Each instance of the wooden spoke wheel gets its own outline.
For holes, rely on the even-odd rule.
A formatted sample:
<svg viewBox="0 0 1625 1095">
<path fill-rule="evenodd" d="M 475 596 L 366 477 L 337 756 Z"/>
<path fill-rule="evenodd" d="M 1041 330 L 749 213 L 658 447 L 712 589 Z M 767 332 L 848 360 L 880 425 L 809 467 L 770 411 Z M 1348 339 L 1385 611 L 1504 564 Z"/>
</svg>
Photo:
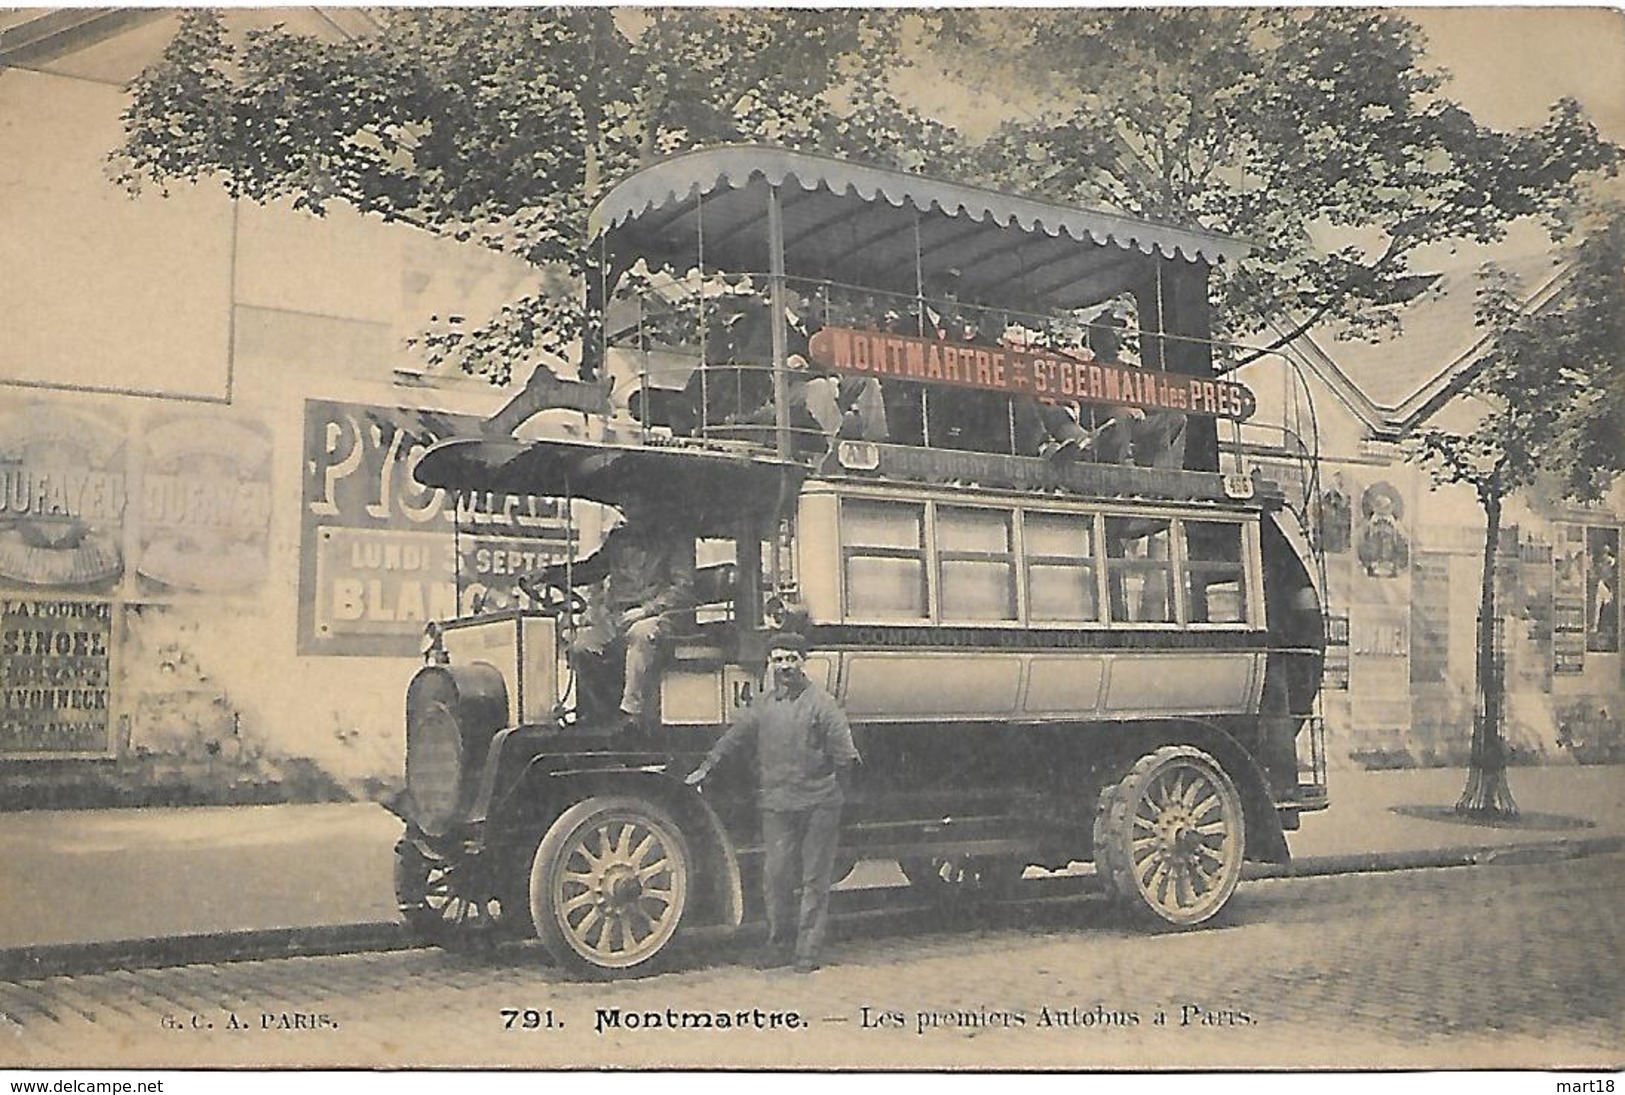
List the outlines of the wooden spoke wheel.
<svg viewBox="0 0 1625 1095">
<path fill-rule="evenodd" d="M 452 949 L 489 943 L 496 937 L 503 921 L 502 904 L 490 887 L 487 875 L 477 860 L 448 858 L 429 851 L 408 837 L 396 844 L 394 882 L 398 908 L 409 931 L 420 942 Z"/>
<path fill-rule="evenodd" d="M 912 887 L 939 900 L 990 900 L 1008 896 L 1023 873 L 1024 866 L 1019 860 L 1003 857 L 945 855 L 943 856 L 899 859 L 899 865 Z"/>
<path fill-rule="evenodd" d="M 533 857 L 529 880 L 529 910 L 536 932 L 558 963 L 580 974 L 602 976 L 643 966 L 658 956 L 677 932 L 685 909 L 690 876 L 688 847 L 677 825 L 662 809 L 636 798 L 591 798 L 569 808 L 548 828 Z"/>
<path fill-rule="evenodd" d="M 1240 797 L 1231 779 L 1209 754 L 1190 746 L 1165 746 L 1138 759 L 1121 781 L 1102 790 L 1094 827 L 1096 871 L 1110 894 L 1139 919 L 1184 928 L 1202 923 L 1217 914 L 1231 896 L 1241 876 L 1245 844 L 1244 813 Z"/>
</svg>

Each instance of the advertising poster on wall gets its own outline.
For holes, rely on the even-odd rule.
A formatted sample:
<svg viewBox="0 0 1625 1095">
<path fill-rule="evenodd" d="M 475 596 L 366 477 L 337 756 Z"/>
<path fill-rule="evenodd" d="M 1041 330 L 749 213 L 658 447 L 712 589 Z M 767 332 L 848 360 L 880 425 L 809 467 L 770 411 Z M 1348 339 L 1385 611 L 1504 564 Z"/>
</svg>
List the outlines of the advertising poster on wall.
<svg viewBox="0 0 1625 1095">
<path fill-rule="evenodd" d="M 251 591 L 263 585 L 268 567 L 271 442 L 265 423 L 236 411 L 165 408 L 139 419 L 49 397 L 10 402 L 0 414 L 0 602 L 4 608 L 4 644 L 0 654 L 0 683 L 4 683 L 0 754 L 11 760 L 113 756 L 112 732 L 124 701 L 110 671 L 123 631 L 112 626 L 127 605 Z"/>
<path fill-rule="evenodd" d="M 1404 606 L 1364 604 L 1353 607 L 1350 619 L 1350 677 L 1352 729 L 1370 741 L 1380 741 L 1406 733 L 1411 729 L 1412 713 L 1410 678 L 1410 613 Z"/>
<path fill-rule="evenodd" d="M 1360 746 L 1382 749 L 1391 747 L 1412 728 L 1412 635 L 1414 479 L 1401 467 L 1347 469 L 1334 475 L 1334 483 L 1349 496 L 1351 532 L 1346 562 L 1349 612 L 1349 661 L 1350 729 Z"/>
<path fill-rule="evenodd" d="M 1400 490 L 1387 479 L 1378 479 L 1364 488 L 1359 497 L 1356 525 L 1358 540 L 1357 557 L 1366 576 L 1375 579 L 1399 579 L 1408 569 L 1411 547 L 1408 507 Z"/>
<path fill-rule="evenodd" d="M 1553 671 L 1555 675 L 1578 675 L 1584 672 L 1586 648 L 1586 542 L 1584 526 L 1569 524 L 1559 524 L 1554 527 L 1555 537 L 1553 548 Z"/>
<path fill-rule="evenodd" d="M 142 428 L 138 550 L 135 566 L 140 596 L 185 592 L 217 594 L 254 591 L 262 586 L 268 573 L 272 442 L 264 423 L 235 415 L 229 418 L 187 413 L 155 416 Z"/>
<path fill-rule="evenodd" d="M 562 557 L 568 531 L 562 504 L 553 500 L 484 494 L 453 501 L 444 490 L 424 488 L 411 477 L 417 461 L 435 440 L 478 432 L 478 420 L 470 416 L 379 407 L 322 400 L 306 401 L 298 649 L 301 654 L 399 656 L 417 653 L 425 623 L 473 611 L 477 604 L 501 604 L 517 578 Z"/>
<path fill-rule="evenodd" d="M 1516 599 L 1510 614 L 1521 640 L 1514 650 L 1509 643 L 1508 665 L 1513 681 L 1522 687 L 1550 693 L 1552 684 L 1553 575 L 1551 544 L 1541 540 L 1529 540 L 1522 543 L 1518 582 L 1513 591 Z"/>
<path fill-rule="evenodd" d="M 5 682 L 0 703 L 0 755 L 8 759 L 79 758 L 113 755 L 111 705 L 113 605 L 106 601 L 5 597 L 0 599 L 0 681 Z"/>
<path fill-rule="evenodd" d="M 1587 577 L 1586 584 L 1586 651 L 1600 653 L 1618 653 L 1620 637 L 1619 574 L 1620 533 L 1618 528 L 1591 527 L 1586 530 Z"/>
<path fill-rule="evenodd" d="M 267 572 L 271 497 L 271 439 L 264 422 L 237 411 L 163 410 L 135 424 L 124 418 L 43 400 L 16 404 L 0 416 L 0 589 L 113 595 L 131 601 L 162 599 L 178 594 L 247 592 L 262 586 Z"/>
<path fill-rule="evenodd" d="M 1412 570 L 1411 593 L 1411 633 L 1415 641 L 1410 660 L 1410 682 L 1414 685 L 1443 684 L 1448 674 L 1450 635 L 1450 555 L 1442 552 L 1417 552 Z"/>
<path fill-rule="evenodd" d="M 1346 554 L 1349 550 L 1352 537 L 1352 508 L 1347 486 L 1342 472 L 1335 472 L 1321 495 L 1321 545 L 1326 554 Z"/>
<path fill-rule="evenodd" d="M 1323 666 L 1323 687 L 1330 690 L 1345 691 L 1349 690 L 1350 666 L 1350 617 L 1346 614 L 1328 614 L 1326 621 L 1327 641 Z"/>
<path fill-rule="evenodd" d="M 26 403 L 0 415 L 0 588 L 25 591 L 72 591 L 80 594 L 110 592 L 121 580 L 125 570 L 124 527 L 129 489 L 123 424 L 115 420 L 42 403 Z"/>
</svg>

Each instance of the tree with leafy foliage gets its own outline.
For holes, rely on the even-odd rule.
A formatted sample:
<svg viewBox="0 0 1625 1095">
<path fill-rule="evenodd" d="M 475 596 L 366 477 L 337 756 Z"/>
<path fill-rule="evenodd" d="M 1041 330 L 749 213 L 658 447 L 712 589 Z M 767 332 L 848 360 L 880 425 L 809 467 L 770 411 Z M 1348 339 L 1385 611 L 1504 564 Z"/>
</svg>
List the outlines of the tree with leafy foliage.
<svg viewBox="0 0 1625 1095">
<path fill-rule="evenodd" d="M 1498 240 L 1513 221 L 1534 216 L 1552 222 L 1573 203 L 1588 173 L 1613 170 L 1618 156 L 1572 99 L 1555 103 L 1541 126 L 1526 132 L 1496 132 L 1445 94 L 1445 75 L 1424 63 L 1424 35 L 1400 13 L 1372 9 L 1160 8 L 1089 10 L 1055 9 L 954 12 L 945 23 L 962 46 L 993 46 L 973 54 L 991 93 L 1015 79 L 1030 92 L 1032 114 L 997 127 L 978 160 L 989 184 L 1243 237 L 1255 247 L 1251 256 L 1216 270 L 1221 330 L 1253 338 L 1270 331 L 1273 350 L 1312 329 L 1334 327 L 1344 336 L 1374 338 L 1393 331 L 1399 313 L 1427 282 L 1430 246 Z"/>
<path fill-rule="evenodd" d="M 1426 281 L 1425 250 L 1436 243 L 1496 240 L 1514 219 L 1551 216 L 1570 202 L 1586 172 L 1613 169 L 1619 151 L 1601 140 L 1574 101 L 1557 103 L 1532 132 L 1497 133 L 1444 94 L 1444 75 L 1425 66 L 1421 32 L 1400 14 L 1368 9 L 1066 9 L 909 12 L 842 9 L 419 9 L 383 11 L 377 35 L 334 44 L 272 30 L 233 39 L 217 14 L 190 11 L 162 59 L 135 81 L 119 160 L 126 183 L 222 176 L 233 194 L 258 201 L 286 198 L 315 211 L 340 198 L 358 209 L 519 255 L 553 276 L 472 331 L 450 324 L 423 339 L 430 361 L 453 360 L 500 381 L 517 368 L 561 359 L 582 331 L 585 215 L 610 181 L 656 156 L 723 141 L 760 140 L 907 169 L 976 175 L 990 185 L 1237 235 L 1255 244 L 1252 256 L 1219 268 L 1221 333 L 1279 332 L 1276 348 L 1308 328 L 1336 324 L 1355 337 L 1381 334 Z M 1003 124 L 976 150 L 913 105 L 980 78 L 982 107 L 1017 97 L 1037 103 L 1036 115 Z M 950 81 L 956 57 L 975 67 Z"/>
<path fill-rule="evenodd" d="M 234 36 L 220 13 L 187 11 L 162 57 L 132 83 L 123 144 L 113 155 L 120 179 L 130 188 L 217 177 L 234 197 L 260 202 L 285 199 L 318 215 L 333 203 L 517 256 L 539 269 L 536 286 L 481 325 L 445 322 L 420 340 L 432 364 L 451 360 L 500 384 L 518 370 L 560 366 L 583 333 L 587 214 L 613 181 L 654 157 L 719 142 L 763 141 L 911 170 L 938 162 L 957 144 L 954 132 L 903 104 L 880 73 L 898 67 L 902 15 L 888 11 L 760 9 L 629 9 L 579 8 L 376 8 L 377 34 L 333 43 L 272 28 Z"/>
<path fill-rule="evenodd" d="M 1625 467 L 1625 214 L 1625 208 L 1610 206 L 1580 220 L 1557 293 L 1545 306 L 1530 310 L 1518 281 L 1493 267 L 1485 271 L 1476 321 L 1488 336 L 1485 352 L 1464 392 L 1483 412 L 1470 431 L 1425 430 L 1417 436 L 1422 457 L 1436 484 L 1464 484 L 1473 488 L 1486 519 L 1476 657 L 1476 706 L 1469 778 L 1456 810 L 1473 815 L 1516 816 L 1517 808 L 1508 783 L 1502 721 L 1504 683 L 1495 646 L 1496 568 L 1504 502 L 1513 492 L 1538 487 L 1548 496 L 1579 502 L 1598 501 Z"/>
</svg>

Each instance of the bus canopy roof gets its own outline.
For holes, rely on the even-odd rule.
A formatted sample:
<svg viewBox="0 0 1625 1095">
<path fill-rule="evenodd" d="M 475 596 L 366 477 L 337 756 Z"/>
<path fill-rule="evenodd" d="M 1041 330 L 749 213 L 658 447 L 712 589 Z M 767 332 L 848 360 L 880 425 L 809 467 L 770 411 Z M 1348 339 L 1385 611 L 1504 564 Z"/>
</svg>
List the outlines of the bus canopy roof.
<svg viewBox="0 0 1625 1095">
<path fill-rule="evenodd" d="M 590 215 L 591 233 L 615 255 L 644 258 L 650 265 L 760 273 L 769 271 L 768 194 L 775 187 L 781 197 L 787 274 L 913 295 L 918 271 L 927 283 L 951 271 L 959 272 L 964 290 L 984 305 L 1035 305 L 1063 309 L 1087 306 L 1126 289 L 1143 278 L 1156 258 L 1208 264 L 1247 253 L 1245 244 L 1218 236 L 941 181 L 918 175 L 762 146 L 727 146 L 678 155 L 633 174 L 611 190 Z"/>
</svg>

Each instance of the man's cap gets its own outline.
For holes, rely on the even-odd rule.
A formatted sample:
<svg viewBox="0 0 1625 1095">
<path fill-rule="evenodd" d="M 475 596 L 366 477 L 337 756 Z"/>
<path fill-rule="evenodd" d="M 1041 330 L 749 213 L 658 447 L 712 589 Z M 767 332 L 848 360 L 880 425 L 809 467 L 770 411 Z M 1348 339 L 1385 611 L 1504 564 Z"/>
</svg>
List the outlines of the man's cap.
<svg viewBox="0 0 1625 1095">
<path fill-rule="evenodd" d="M 808 651 L 808 645 L 805 637 L 799 633 L 786 631 L 774 634 L 770 640 L 768 646 L 768 653 L 779 650 L 791 650 L 805 657 Z"/>
</svg>

